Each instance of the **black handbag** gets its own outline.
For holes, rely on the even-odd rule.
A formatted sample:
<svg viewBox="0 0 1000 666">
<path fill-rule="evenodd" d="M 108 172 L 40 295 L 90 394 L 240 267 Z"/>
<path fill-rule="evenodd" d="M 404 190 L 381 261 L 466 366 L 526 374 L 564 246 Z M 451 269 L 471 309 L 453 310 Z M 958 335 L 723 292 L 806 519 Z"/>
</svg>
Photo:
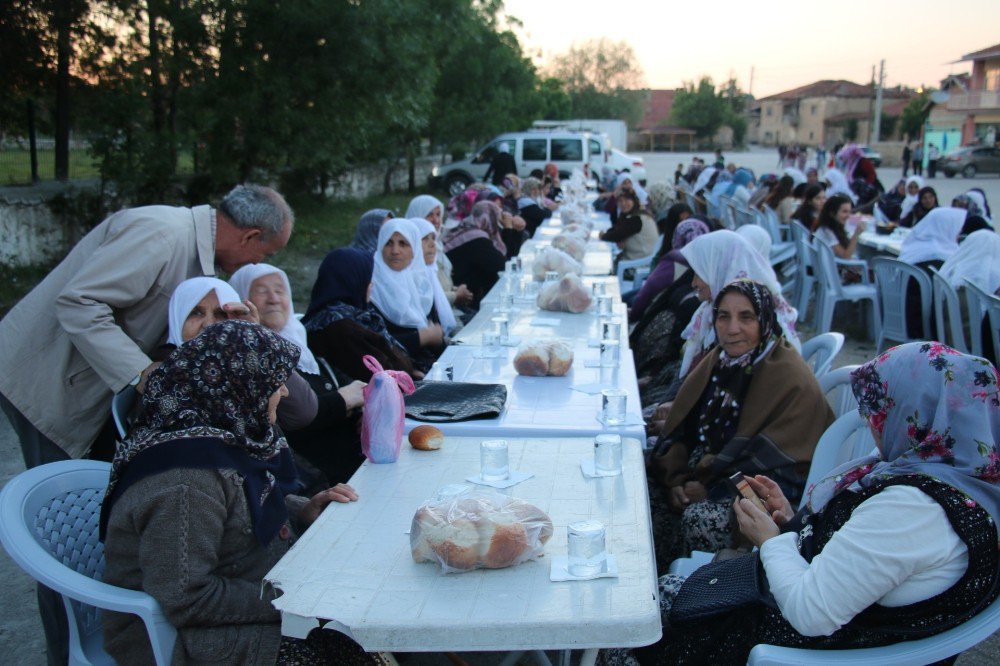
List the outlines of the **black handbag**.
<svg viewBox="0 0 1000 666">
<path fill-rule="evenodd" d="M 683 583 L 674 600 L 669 616 L 670 624 L 676 626 L 694 622 L 757 604 L 774 605 L 760 561 L 758 550 L 735 558 L 709 563 L 695 570 Z"/>
<path fill-rule="evenodd" d="M 406 416 L 415 420 L 431 422 L 455 422 L 478 419 L 486 419 L 498 417 L 503 409 L 507 395 L 506 387 L 501 384 L 486 384 L 440 381 L 424 381 L 419 385 L 414 393 L 405 397 Z"/>
</svg>

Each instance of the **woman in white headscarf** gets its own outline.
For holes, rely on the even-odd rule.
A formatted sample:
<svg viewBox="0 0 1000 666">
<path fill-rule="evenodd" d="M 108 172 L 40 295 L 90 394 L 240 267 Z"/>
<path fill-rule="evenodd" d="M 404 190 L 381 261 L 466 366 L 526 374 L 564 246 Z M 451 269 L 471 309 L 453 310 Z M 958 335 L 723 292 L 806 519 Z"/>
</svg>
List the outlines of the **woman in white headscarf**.
<svg viewBox="0 0 1000 666">
<path fill-rule="evenodd" d="M 380 228 L 371 286 L 371 303 L 383 317 L 392 336 L 404 345 L 416 365 L 423 371 L 430 367 L 436 355 L 427 350 L 440 348 L 444 342 L 444 333 L 434 309 L 434 295 L 424 263 L 419 232 L 415 224 L 408 219 L 398 218 L 388 221 Z"/>
<path fill-rule="evenodd" d="M 914 266 L 935 262 L 939 265 L 957 252 L 959 248 L 958 237 L 965 222 L 966 210 L 949 207 L 940 207 L 930 210 L 903 241 L 899 259 Z"/>
<path fill-rule="evenodd" d="M 770 253 L 772 245 L 772 239 L 769 233 L 763 228 L 754 224 L 747 224 L 737 228 L 736 233 L 744 237 L 760 254 L 764 260 L 769 261 Z"/>
<path fill-rule="evenodd" d="M 322 376 L 319 364 L 307 345 L 305 328 L 294 315 L 290 282 L 283 269 L 267 264 L 249 264 L 236 271 L 231 277 L 229 283 L 239 296 L 255 306 L 259 314 L 260 323 L 295 345 L 300 351 L 299 361 L 288 382 L 289 395 L 284 410 L 297 403 L 315 405 L 313 418 L 296 427 L 284 426 L 290 446 L 318 469 L 333 483 L 347 482 L 363 460 L 357 430 L 357 418 L 364 403 L 363 392 L 364 382 L 351 380 L 348 376 L 334 369 L 335 377 Z M 279 404 L 279 419 L 283 411 Z"/>
<path fill-rule="evenodd" d="M 905 188 L 905 195 L 901 207 L 899 219 L 906 217 L 912 210 L 914 206 L 918 203 L 920 190 L 925 187 L 925 183 L 922 177 L 914 175 L 906 179 Z"/>
<path fill-rule="evenodd" d="M 437 277 L 437 273 L 435 257 L 438 252 L 437 241 L 438 232 L 432 223 L 422 218 L 416 218 L 409 220 L 416 225 L 421 241 L 421 256 L 423 260 L 429 288 L 433 291 L 434 307 L 444 332 L 450 335 L 460 327 L 442 286 Z"/>
<path fill-rule="evenodd" d="M 183 342 L 194 337 L 207 327 L 217 322 L 236 317 L 256 319 L 257 313 L 251 311 L 229 284 L 222 280 L 211 277 L 196 277 L 181 282 L 175 289 L 168 303 L 168 344 L 178 348 Z M 233 315 L 228 312 L 234 308 Z"/>
<path fill-rule="evenodd" d="M 984 229 L 972 233 L 960 244 L 958 250 L 946 260 L 939 270 L 940 275 L 955 289 L 964 288 L 968 279 L 989 294 L 997 293 L 1000 289 L 1000 235 L 993 231 Z"/>
<path fill-rule="evenodd" d="M 857 197 L 851 189 L 845 176 L 841 171 L 835 168 L 831 168 L 825 172 L 824 177 L 828 185 L 826 192 L 827 198 L 836 194 L 843 194 L 852 200 L 852 204 L 857 204 Z"/>
<path fill-rule="evenodd" d="M 686 340 L 679 376 L 683 378 L 697 363 L 715 342 L 715 333 L 711 323 L 711 303 L 722 288 L 739 278 L 748 278 L 767 286 L 773 297 L 776 314 L 784 336 L 795 349 L 801 350 L 801 343 L 795 331 L 796 310 L 788 304 L 782 295 L 780 283 L 768 260 L 746 239 L 737 233 L 726 230 L 720 230 L 695 239 L 680 251 L 687 260 L 694 274 L 693 285 L 702 302 L 682 335 Z"/>
<path fill-rule="evenodd" d="M 436 244 L 436 255 L 435 262 L 437 273 L 437 278 L 451 307 L 456 308 L 462 308 L 471 304 L 473 299 L 472 293 L 465 284 L 455 285 L 452 277 L 453 267 L 444 249 L 442 238 L 445 230 L 455 228 L 461 221 L 457 218 L 450 218 L 446 224 L 444 218 L 445 208 L 441 201 L 430 195 L 420 195 L 412 199 L 407 209 L 405 217 L 412 220 L 421 219 L 430 223 L 435 230 Z"/>
</svg>

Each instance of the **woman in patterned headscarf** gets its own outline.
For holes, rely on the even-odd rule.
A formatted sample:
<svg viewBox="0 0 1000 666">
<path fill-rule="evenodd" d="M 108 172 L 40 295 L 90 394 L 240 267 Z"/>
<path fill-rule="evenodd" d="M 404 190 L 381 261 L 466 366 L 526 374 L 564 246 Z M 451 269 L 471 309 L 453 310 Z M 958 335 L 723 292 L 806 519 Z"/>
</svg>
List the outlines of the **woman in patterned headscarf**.
<svg viewBox="0 0 1000 666">
<path fill-rule="evenodd" d="M 318 636 L 305 642 L 281 638 L 279 612 L 258 593 L 262 577 L 288 549 L 291 520 L 297 529 L 309 525 L 331 501 L 354 502 L 358 495 L 347 485 L 338 486 L 308 499 L 295 494 L 300 487 L 286 442 L 274 423 L 286 380 L 297 364 L 298 347 L 258 324 L 232 320 L 212 325 L 177 349 L 149 378 L 137 422 L 116 452 L 101 517 L 105 561 L 104 582 L 146 592 L 155 598 L 178 633 L 176 647 L 181 661 L 271 664 L 315 649 L 348 655 L 349 663 L 371 663 L 371 659 L 343 635 Z M 143 622 L 134 614 L 104 613 L 105 649 L 120 663 L 153 662 Z"/>
<path fill-rule="evenodd" d="M 735 472 L 770 475 L 793 500 L 800 497 L 815 445 L 833 417 L 811 369 L 783 336 L 770 291 L 764 284 L 741 278 L 722 288 L 713 302 L 712 323 L 719 343 L 690 373 L 680 388 L 659 438 L 651 469 L 651 494 L 658 563 L 665 567 L 671 560 L 695 550 L 715 551 L 731 545 L 731 503 L 726 479 Z"/>
</svg>

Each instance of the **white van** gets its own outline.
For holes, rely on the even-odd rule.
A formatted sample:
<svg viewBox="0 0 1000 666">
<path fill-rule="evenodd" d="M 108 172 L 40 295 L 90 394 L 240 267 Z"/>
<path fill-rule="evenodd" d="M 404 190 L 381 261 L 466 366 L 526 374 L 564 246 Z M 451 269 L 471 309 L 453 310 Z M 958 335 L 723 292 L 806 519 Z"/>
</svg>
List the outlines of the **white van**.
<svg viewBox="0 0 1000 666">
<path fill-rule="evenodd" d="M 460 193 L 474 182 L 483 181 L 491 161 L 498 151 L 501 144 L 507 144 L 517 167 L 517 175 L 522 178 L 528 177 L 534 169 L 542 170 L 548 162 L 557 164 L 561 178 L 568 178 L 576 168 L 582 171 L 593 168 L 593 162 L 603 163 L 603 152 L 602 139 L 588 133 L 564 131 L 557 132 L 541 131 L 528 131 L 501 134 L 479 150 L 471 158 L 454 162 L 434 169 L 431 176 L 431 186 L 445 189 L 452 196 Z"/>
</svg>

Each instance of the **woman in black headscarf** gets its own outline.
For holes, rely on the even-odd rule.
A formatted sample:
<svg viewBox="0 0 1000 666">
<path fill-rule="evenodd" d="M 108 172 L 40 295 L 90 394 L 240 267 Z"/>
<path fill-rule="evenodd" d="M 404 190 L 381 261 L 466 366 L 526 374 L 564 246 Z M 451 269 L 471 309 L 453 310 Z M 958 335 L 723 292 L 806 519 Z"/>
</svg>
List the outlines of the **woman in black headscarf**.
<svg viewBox="0 0 1000 666">
<path fill-rule="evenodd" d="M 359 647 L 341 634 L 321 630 L 306 641 L 281 638 L 279 613 L 259 592 L 262 579 L 288 549 L 292 528 L 303 529 L 332 501 L 353 502 L 358 495 L 345 484 L 307 498 L 296 495 L 300 487 L 285 438 L 275 425 L 277 404 L 286 393 L 284 384 L 299 359 L 298 347 L 258 324 L 232 320 L 212 325 L 177 349 L 149 378 L 137 422 L 116 452 L 101 514 L 105 561 L 104 582 L 153 595 L 178 633 L 174 661 L 243 664 L 289 663 L 306 655 L 336 656 L 338 663 L 374 663 Z M 133 614 L 104 613 L 105 649 L 120 663 L 152 663 L 153 657 L 142 620 Z"/>
<path fill-rule="evenodd" d="M 363 356 L 372 355 L 386 369 L 402 370 L 414 375 L 413 365 L 404 347 L 389 333 L 385 320 L 369 303 L 369 288 L 373 274 L 374 260 L 372 255 L 350 248 L 341 248 L 330 251 L 321 264 L 303 323 L 307 332 L 308 345 L 315 354 L 326 359 L 353 379 L 369 382 L 372 374 L 362 363 Z"/>
</svg>

